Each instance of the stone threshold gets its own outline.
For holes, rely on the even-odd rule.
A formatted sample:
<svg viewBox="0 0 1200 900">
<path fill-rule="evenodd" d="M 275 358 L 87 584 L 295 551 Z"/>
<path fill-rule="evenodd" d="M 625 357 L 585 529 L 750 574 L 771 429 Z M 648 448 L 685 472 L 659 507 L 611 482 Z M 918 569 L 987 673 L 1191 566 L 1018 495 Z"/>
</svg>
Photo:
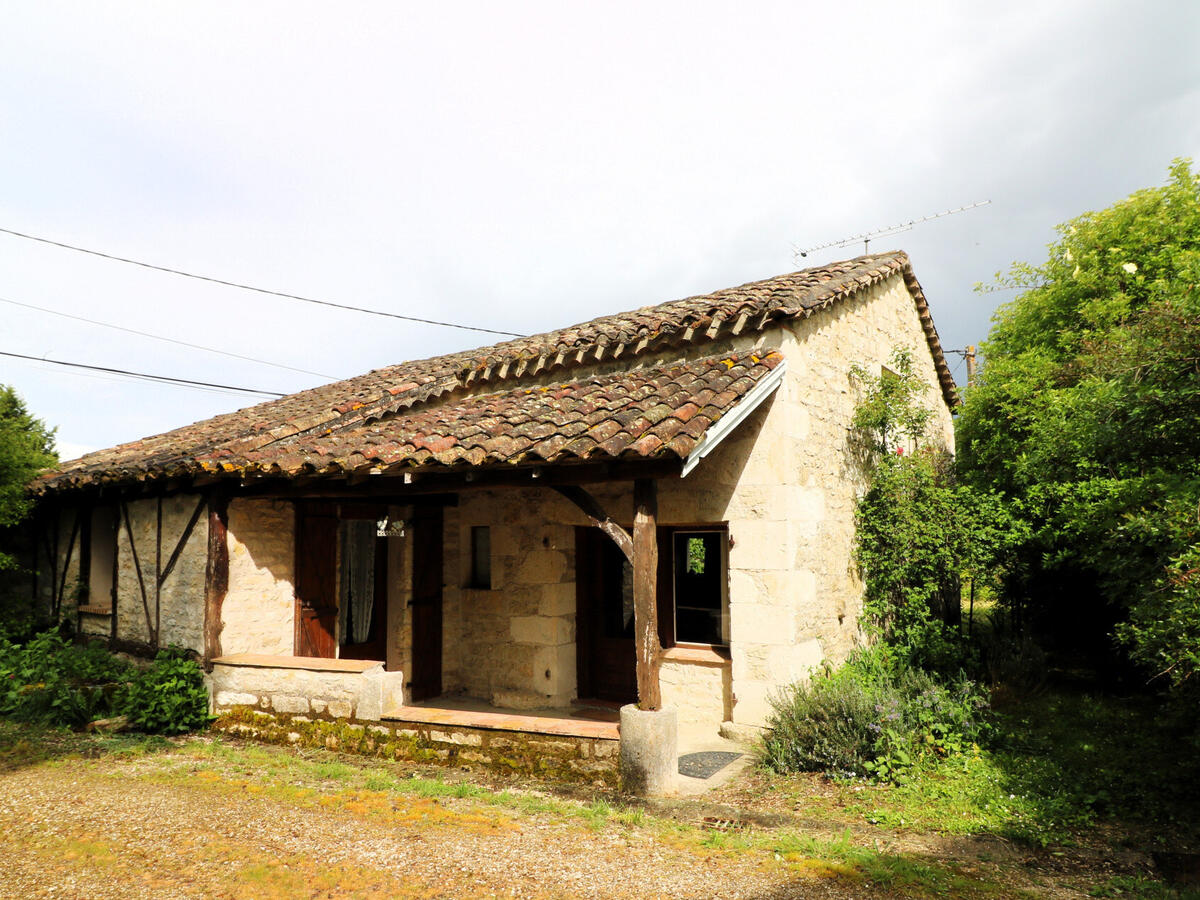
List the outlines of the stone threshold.
<svg viewBox="0 0 1200 900">
<path fill-rule="evenodd" d="M 324 672 L 362 673 L 384 665 L 383 661 L 373 660 L 341 659 L 257 654 L 233 654 L 214 658 L 210 661 L 215 665 L 222 665 L 261 668 L 295 669 Z"/>
<path fill-rule="evenodd" d="M 474 704 L 454 698 L 439 706 L 429 705 L 406 706 L 392 709 L 384 713 L 382 720 L 420 724 L 584 738 L 614 740 L 619 740 L 618 714 L 613 711 L 610 722 L 582 716 L 574 709 L 550 710 L 539 710 L 537 715 L 514 710 L 471 708 Z M 588 710 L 589 714 L 609 716 L 607 712 Z"/>
</svg>

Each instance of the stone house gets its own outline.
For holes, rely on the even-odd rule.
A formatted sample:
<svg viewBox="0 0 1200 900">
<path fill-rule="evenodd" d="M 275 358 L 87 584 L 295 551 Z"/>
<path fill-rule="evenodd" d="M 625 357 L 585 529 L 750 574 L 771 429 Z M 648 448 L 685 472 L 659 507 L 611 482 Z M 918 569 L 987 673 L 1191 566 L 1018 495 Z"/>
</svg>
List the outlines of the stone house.
<svg viewBox="0 0 1200 900">
<path fill-rule="evenodd" d="M 217 712 L 241 708 L 292 719 L 459 724 L 543 732 L 614 737 L 603 710 L 653 689 L 692 726 L 762 725 L 772 692 L 825 660 L 840 661 L 860 638 L 861 587 L 851 558 L 854 505 L 865 484 L 848 446 L 848 427 L 858 394 L 851 366 L 880 370 L 896 348 L 909 349 L 925 382 L 936 434 L 951 449 L 954 388 L 926 302 L 906 254 L 895 252 L 852 259 L 452 355 L 391 366 L 68 461 L 39 480 L 39 597 L 77 617 L 80 631 L 130 651 L 182 644 L 207 663 Z"/>
</svg>

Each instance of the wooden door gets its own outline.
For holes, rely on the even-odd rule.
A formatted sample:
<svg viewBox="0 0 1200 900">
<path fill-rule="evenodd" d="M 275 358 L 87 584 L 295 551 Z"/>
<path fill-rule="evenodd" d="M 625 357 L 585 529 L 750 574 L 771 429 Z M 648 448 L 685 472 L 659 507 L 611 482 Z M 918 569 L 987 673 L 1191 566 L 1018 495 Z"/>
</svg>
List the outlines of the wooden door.
<svg viewBox="0 0 1200 900">
<path fill-rule="evenodd" d="M 415 509 L 413 521 L 413 548 L 411 616 L 412 620 L 412 673 L 410 693 L 413 700 L 421 700 L 439 696 L 442 691 L 442 652 L 443 518 L 441 506 Z"/>
<path fill-rule="evenodd" d="M 336 656 L 337 599 L 336 562 L 338 523 L 335 507 L 331 504 L 313 504 L 297 506 L 296 535 L 296 630 L 295 651 L 298 656 L 332 658 Z"/>
</svg>

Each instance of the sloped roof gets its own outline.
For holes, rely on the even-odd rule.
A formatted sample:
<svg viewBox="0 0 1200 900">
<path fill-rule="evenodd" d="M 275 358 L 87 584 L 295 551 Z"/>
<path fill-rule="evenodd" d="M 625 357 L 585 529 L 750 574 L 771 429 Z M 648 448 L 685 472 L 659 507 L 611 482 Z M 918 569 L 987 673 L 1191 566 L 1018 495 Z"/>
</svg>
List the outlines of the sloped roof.
<svg viewBox="0 0 1200 900">
<path fill-rule="evenodd" d="M 925 301 L 906 254 L 897 252 L 860 257 L 699 296 L 599 318 L 571 327 L 461 353 L 391 366 L 87 455 L 43 476 L 33 488 L 42 493 L 92 485 L 211 474 L 280 476 L 345 474 L 367 466 L 391 467 L 496 466 L 579 460 L 686 456 L 710 425 L 732 408 L 780 361 L 780 356 L 703 356 L 702 345 L 733 334 L 755 333 L 786 319 L 808 316 L 898 273 L 903 276 L 916 304 L 948 404 L 955 402 L 954 385 Z M 677 365 L 643 365 L 639 359 L 684 344 L 698 345 L 696 358 Z M 616 359 L 629 362 L 631 367 L 592 377 L 572 379 L 572 369 Z M 433 399 L 462 388 L 472 389 L 468 396 L 431 405 Z M 530 386 L 528 376 L 549 374 L 554 383 Z"/>
</svg>

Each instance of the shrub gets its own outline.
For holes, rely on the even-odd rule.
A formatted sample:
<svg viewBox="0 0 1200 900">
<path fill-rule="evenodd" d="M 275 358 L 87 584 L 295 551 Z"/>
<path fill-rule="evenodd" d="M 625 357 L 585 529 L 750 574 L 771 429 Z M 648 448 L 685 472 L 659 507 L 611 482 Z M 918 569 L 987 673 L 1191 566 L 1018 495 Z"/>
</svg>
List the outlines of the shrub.
<svg viewBox="0 0 1200 900">
<path fill-rule="evenodd" d="M 877 720 L 876 708 L 879 704 L 879 694 L 860 679 L 846 676 L 844 668 L 841 672 L 826 671 L 814 674 L 809 682 L 790 685 L 781 695 L 773 699 L 769 730 L 760 748 L 761 763 L 778 772 L 817 771 L 849 776 L 865 774 L 867 763 L 875 758 L 875 735 L 870 728 Z"/>
<path fill-rule="evenodd" d="M 0 716 L 28 723 L 74 727 L 121 713 L 127 715 L 133 728 L 150 733 L 178 734 L 208 725 L 208 697 L 200 667 L 179 650 L 161 651 L 151 666 L 143 672 L 98 646 L 78 646 L 67 641 L 58 630 L 53 629 L 35 635 L 21 646 L 0 637 Z"/>
<path fill-rule="evenodd" d="M 150 668 L 139 674 L 125 691 L 122 701 L 123 712 L 128 716 L 132 727 L 149 733 L 178 734 L 205 727 L 212 721 L 208 713 L 208 696 L 200 666 L 181 651 L 173 649 L 159 652 Z"/>
<path fill-rule="evenodd" d="M 795 683 L 773 702 L 773 710 L 760 751 L 760 762 L 777 772 L 818 771 L 840 776 L 866 776 L 882 781 L 903 781 L 911 769 L 926 760 L 972 752 L 986 727 L 982 715 L 987 703 L 978 687 L 963 676 L 945 680 L 918 669 L 900 668 L 886 648 L 880 647 L 855 654 L 841 669 L 816 672 L 807 683 Z"/>
<path fill-rule="evenodd" d="M 81 647 L 68 643 L 56 629 L 36 634 L 22 646 L 0 639 L 0 715 L 26 722 L 53 725 L 77 726 L 111 713 L 132 668 L 106 651 L 96 647 Z"/>
</svg>

